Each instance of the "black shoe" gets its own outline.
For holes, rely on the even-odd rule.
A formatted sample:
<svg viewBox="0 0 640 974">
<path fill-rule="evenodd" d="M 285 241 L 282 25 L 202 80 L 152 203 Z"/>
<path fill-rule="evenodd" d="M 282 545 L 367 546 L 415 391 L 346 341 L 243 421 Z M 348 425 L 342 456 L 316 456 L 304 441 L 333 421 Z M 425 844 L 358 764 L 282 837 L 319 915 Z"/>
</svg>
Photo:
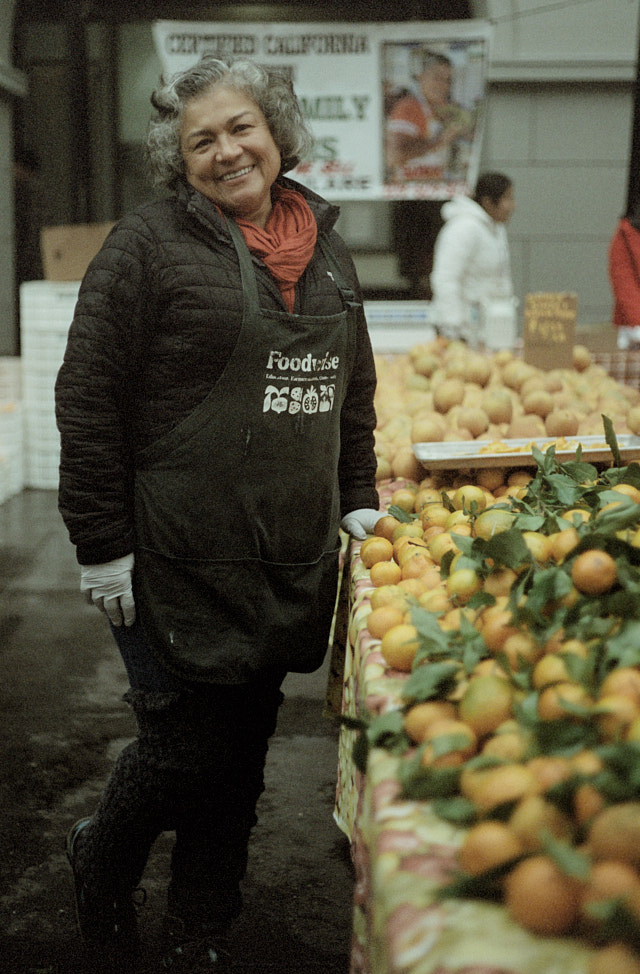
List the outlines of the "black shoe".
<svg viewBox="0 0 640 974">
<path fill-rule="evenodd" d="M 130 966 L 135 963 L 140 953 L 140 942 L 137 926 L 137 912 L 147 895 L 142 889 L 134 891 L 128 896 L 113 899 L 91 893 L 86 887 L 78 873 L 76 859 L 76 843 L 83 830 L 90 824 L 91 818 L 82 818 L 73 825 L 66 837 L 66 852 L 73 874 L 75 893 L 76 919 L 79 933 L 85 947 L 91 954 L 94 961 L 106 968 L 115 967 L 122 963 Z M 137 905 L 133 899 L 134 892 L 141 894 L 141 900 Z"/>
<path fill-rule="evenodd" d="M 168 916 L 165 923 L 165 934 L 167 945 L 167 951 L 162 961 L 162 970 L 180 974 L 227 974 L 231 971 L 231 966 L 227 933 L 215 928 L 210 924 L 188 924 L 180 918 Z"/>
</svg>

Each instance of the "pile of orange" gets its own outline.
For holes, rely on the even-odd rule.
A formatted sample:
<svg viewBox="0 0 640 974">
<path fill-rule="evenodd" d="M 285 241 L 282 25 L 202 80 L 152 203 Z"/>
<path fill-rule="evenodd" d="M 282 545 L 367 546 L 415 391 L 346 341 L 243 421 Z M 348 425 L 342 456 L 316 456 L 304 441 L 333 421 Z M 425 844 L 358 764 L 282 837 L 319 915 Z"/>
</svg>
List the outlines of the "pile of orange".
<svg viewBox="0 0 640 974">
<path fill-rule="evenodd" d="M 633 634 L 640 625 L 632 606 L 640 593 L 640 472 L 602 472 L 583 486 L 584 498 L 536 517 L 543 481 L 531 470 L 486 469 L 469 476 L 441 474 L 402 484 L 390 493 L 387 513 L 359 551 L 370 577 L 370 610 L 366 624 L 389 668 L 412 677 L 430 663 L 448 664 L 451 678 L 422 697 L 409 694 L 401 710 L 407 755 L 422 776 L 456 769 L 458 796 L 467 802 L 470 815 L 458 857 L 461 874 L 485 881 L 495 896 L 496 868 L 504 903 L 511 916 L 531 932 L 543 935 L 576 934 L 613 940 L 601 916 L 619 907 L 640 938 L 640 649 L 634 650 Z M 640 970 L 640 955 L 627 936 L 625 943 L 610 942 L 593 956 L 592 974 Z M 500 561 L 501 547 L 493 546 L 491 558 L 481 553 L 502 534 L 520 555 Z M 575 852 L 581 867 L 572 873 L 557 848 Z M 425 610 L 433 625 L 430 641 L 424 639 Z"/>
<path fill-rule="evenodd" d="M 604 446 L 601 416 L 603 412 L 610 416 L 618 434 L 640 433 L 640 390 L 617 381 L 594 361 L 586 346 L 574 345 L 572 367 L 545 371 L 519 359 L 510 349 L 492 353 L 473 350 L 463 343 L 441 338 L 412 347 L 406 355 L 378 356 L 376 362 L 378 378 L 375 405 L 379 423 L 376 432 L 377 480 L 406 477 L 418 481 L 423 473 L 412 449 L 415 443 L 445 443 L 449 441 L 477 441 L 477 453 L 513 450 L 513 440 L 527 441 L 523 451 L 530 454 L 533 441 L 544 451 L 548 443 L 557 444 L 558 451 L 567 445 L 567 437 L 598 436 L 598 446 Z"/>
</svg>

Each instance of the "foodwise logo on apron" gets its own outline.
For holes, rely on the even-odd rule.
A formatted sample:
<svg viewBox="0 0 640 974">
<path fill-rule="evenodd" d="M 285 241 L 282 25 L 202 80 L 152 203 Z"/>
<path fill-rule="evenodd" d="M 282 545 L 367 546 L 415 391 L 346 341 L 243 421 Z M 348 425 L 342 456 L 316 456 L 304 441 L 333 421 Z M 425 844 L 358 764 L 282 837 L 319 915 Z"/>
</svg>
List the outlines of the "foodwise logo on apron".
<svg viewBox="0 0 640 974">
<path fill-rule="evenodd" d="M 271 350 L 268 357 L 265 377 L 268 383 L 265 388 L 263 412 L 287 413 L 291 416 L 301 411 L 306 414 L 325 413 L 333 409 L 337 374 L 340 364 L 340 356 L 327 352 L 320 358 L 316 357 L 310 352 L 301 357 L 289 356 L 278 350 Z"/>
</svg>

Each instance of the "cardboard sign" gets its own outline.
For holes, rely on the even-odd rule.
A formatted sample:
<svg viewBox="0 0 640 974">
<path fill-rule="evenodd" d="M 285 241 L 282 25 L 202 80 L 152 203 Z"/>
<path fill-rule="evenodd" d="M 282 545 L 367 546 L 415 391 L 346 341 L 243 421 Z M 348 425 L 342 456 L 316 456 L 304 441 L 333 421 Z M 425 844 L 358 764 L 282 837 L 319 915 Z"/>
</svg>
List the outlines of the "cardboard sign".
<svg viewBox="0 0 640 974">
<path fill-rule="evenodd" d="M 525 298 L 523 329 L 523 357 L 526 362 L 544 370 L 572 367 L 572 357 L 575 335 L 577 312 L 577 294 L 569 292 L 530 293 Z"/>
</svg>

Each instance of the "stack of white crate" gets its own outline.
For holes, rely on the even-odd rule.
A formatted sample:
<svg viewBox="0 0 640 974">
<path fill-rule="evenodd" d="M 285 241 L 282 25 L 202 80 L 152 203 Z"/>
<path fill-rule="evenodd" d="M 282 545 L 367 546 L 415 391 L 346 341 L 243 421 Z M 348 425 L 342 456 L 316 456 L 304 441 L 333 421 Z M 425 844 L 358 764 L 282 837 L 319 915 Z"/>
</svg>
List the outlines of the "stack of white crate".
<svg viewBox="0 0 640 974">
<path fill-rule="evenodd" d="M 407 353 L 413 345 L 431 341 L 437 335 L 432 322 L 432 310 L 430 302 L 426 300 L 409 300 L 387 301 L 364 301 L 364 309 L 367 321 L 369 335 L 374 353 L 379 354 Z"/>
<path fill-rule="evenodd" d="M 69 327 L 72 320 L 80 282 L 29 281 L 20 286 L 20 319 L 21 341 L 24 445 L 24 480 L 27 487 L 54 489 L 58 486 L 58 473 L 60 454 L 59 435 L 56 427 L 54 390 L 56 377 L 63 360 Z"/>
<path fill-rule="evenodd" d="M 0 504 L 23 489 L 24 482 L 23 459 L 23 441 L 21 395 L 21 362 L 20 357 L 0 357 Z"/>
</svg>

